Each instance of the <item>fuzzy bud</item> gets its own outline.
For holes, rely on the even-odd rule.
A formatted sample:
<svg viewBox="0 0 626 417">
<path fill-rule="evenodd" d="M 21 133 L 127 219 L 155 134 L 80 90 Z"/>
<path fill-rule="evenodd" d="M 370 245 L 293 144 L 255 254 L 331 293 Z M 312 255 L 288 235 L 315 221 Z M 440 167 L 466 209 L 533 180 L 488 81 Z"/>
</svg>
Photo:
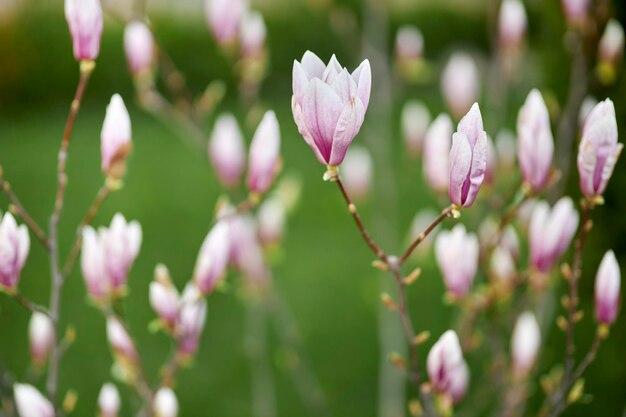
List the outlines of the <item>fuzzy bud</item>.
<svg viewBox="0 0 626 417">
<path fill-rule="evenodd" d="M 228 222 L 219 222 L 210 231 L 204 241 L 201 248 L 197 259 L 193 277 L 194 282 L 199 290 L 205 295 L 211 293 L 220 280 L 223 278 L 228 261 L 230 244 L 229 227 Z"/>
<path fill-rule="evenodd" d="M 443 276 L 446 287 L 449 293 L 456 297 L 462 297 L 467 294 L 473 282 L 477 270 L 479 254 L 479 245 L 478 240 L 474 234 L 468 233 L 463 225 L 459 223 L 450 231 L 445 230 L 439 233 L 435 242 L 435 253 L 438 264 Z"/>
<path fill-rule="evenodd" d="M 446 114 L 440 114 L 432 123 L 425 134 L 423 148 L 423 167 L 425 180 L 432 190 L 438 193 L 443 193 L 448 190 L 449 186 L 450 172 L 449 168 L 450 164 L 450 153 L 453 131 L 453 126 L 449 116 Z"/>
<path fill-rule="evenodd" d="M 177 417 L 179 408 L 178 401 L 174 392 L 171 388 L 167 387 L 161 387 L 156 393 L 154 397 L 153 406 L 155 417 Z"/>
<path fill-rule="evenodd" d="M 431 121 L 431 116 L 427 107 L 422 103 L 415 100 L 410 100 L 404 106 L 401 115 L 401 124 L 405 145 L 408 151 L 414 155 L 418 155 L 421 153 L 424 137 Z"/>
<path fill-rule="evenodd" d="M 20 417 L 55 417 L 55 411 L 53 406 L 50 401 L 46 398 L 34 387 L 28 384 L 14 384 L 14 394 L 15 404 Z"/>
<path fill-rule="evenodd" d="M 455 118 L 459 118 L 469 110 L 473 103 L 478 100 L 480 89 L 480 79 L 478 69 L 474 60 L 469 54 L 463 53 L 454 53 L 450 58 L 445 68 L 441 79 L 443 95 L 450 111 Z"/>
<path fill-rule="evenodd" d="M 103 25 L 103 13 L 99 0 L 65 0 L 65 14 L 72 38 L 74 56 L 77 61 L 93 61 L 98 57 Z"/>
<path fill-rule="evenodd" d="M 620 269 L 613 251 L 608 251 L 604 256 L 602 260 L 596 276 L 595 285 L 595 300 L 596 318 L 599 323 L 611 325 L 617 317 L 619 306 L 621 277 Z"/>
<path fill-rule="evenodd" d="M 215 38 L 220 45 L 227 46 L 232 45 L 237 39 L 239 32 L 242 19 L 248 7 L 247 0 L 206 0 L 205 5 L 206 19 L 209 27 Z"/>
<path fill-rule="evenodd" d="M 29 342 L 32 361 L 38 366 L 43 366 L 46 362 L 51 351 L 55 343 L 55 330 L 51 319 L 45 314 L 38 312 L 34 312 L 31 317 L 29 324 Z"/>
<path fill-rule="evenodd" d="M 10 212 L 6 212 L 0 222 L 0 288 L 5 288 L 13 291 L 19 283 L 21 271 L 26 261 L 30 247 L 30 239 L 26 225 L 18 226 L 13 216 Z"/>
<path fill-rule="evenodd" d="M 355 146 L 348 152 L 346 157 L 342 166 L 342 180 L 348 192 L 356 202 L 365 200 L 369 192 L 372 179 L 372 162 L 370 154 L 366 148 Z"/>
<path fill-rule="evenodd" d="M 152 307 L 157 313 L 159 317 L 169 328 L 173 328 L 176 322 L 178 316 L 179 294 L 169 277 L 169 273 L 167 269 L 164 265 L 160 264 L 156 266 L 155 275 L 155 280 L 150 283 L 149 294 L 150 303 Z"/>
<path fill-rule="evenodd" d="M 541 344 L 541 334 L 539 326 L 533 313 L 526 311 L 517 320 L 513 333 L 511 345 L 511 352 L 514 371 L 519 375 L 524 375 L 528 373 L 535 363 Z"/>
<path fill-rule="evenodd" d="M 123 100 L 120 95 L 114 94 L 107 108 L 101 134 L 102 171 L 110 178 L 115 179 L 120 179 L 125 175 L 126 169 L 126 162 L 132 148 L 131 135 L 131 123 L 129 115 Z"/>
<path fill-rule="evenodd" d="M 217 119 L 209 143 L 209 155 L 214 168 L 220 180 L 225 187 L 230 188 L 237 186 L 243 173 L 246 157 L 243 137 L 236 120 L 234 116 L 230 114 L 222 114 Z"/>
<path fill-rule="evenodd" d="M 133 21 L 126 25 L 124 33 L 124 48 L 130 72 L 134 76 L 151 71 L 154 63 L 155 47 L 154 39 L 151 31 L 145 23 L 140 21 Z"/>
<path fill-rule="evenodd" d="M 456 333 L 452 330 L 447 330 L 433 346 L 428 354 L 426 366 L 431 383 L 436 392 L 450 397 L 454 403 L 459 402 L 466 393 L 469 382 L 469 371 L 467 365 L 464 360 L 460 344 Z"/>
<path fill-rule="evenodd" d="M 253 137 L 250 148 L 247 183 L 250 192 L 262 194 L 269 190 L 279 169 L 280 151 L 280 128 L 274 111 L 267 111 L 260 123 Z"/>
<path fill-rule="evenodd" d="M 527 15 L 523 4 L 521 0 L 505 0 L 501 3 L 499 15 L 499 38 L 501 46 L 505 48 L 518 48 L 522 45 L 527 27 Z"/>
<path fill-rule="evenodd" d="M 101 389 L 98 397 L 98 401 L 99 417 L 118 417 L 119 412 L 121 403 L 120 395 L 115 385 L 111 383 L 105 383 Z"/>
</svg>

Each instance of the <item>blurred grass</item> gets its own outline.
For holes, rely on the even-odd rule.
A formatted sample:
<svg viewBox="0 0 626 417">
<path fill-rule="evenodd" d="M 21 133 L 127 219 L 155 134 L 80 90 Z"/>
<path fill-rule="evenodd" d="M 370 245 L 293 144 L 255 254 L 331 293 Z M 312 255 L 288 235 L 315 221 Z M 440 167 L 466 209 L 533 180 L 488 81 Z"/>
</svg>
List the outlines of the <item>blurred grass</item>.
<svg viewBox="0 0 626 417">
<path fill-rule="evenodd" d="M 268 21 L 273 69 L 261 92 L 265 107 L 276 109 L 281 124 L 285 171 L 300 172 L 304 185 L 301 206 L 289 223 L 283 262 L 275 268 L 275 284 L 290 306 L 299 326 L 313 368 L 330 403 L 331 415 L 375 416 L 379 354 L 377 337 L 378 275 L 369 265 L 372 257 L 358 235 L 334 186 L 320 181 L 323 170 L 296 131 L 290 114 L 291 64 L 308 48 L 325 57 L 336 51 L 342 62 L 351 66 L 360 58 L 350 38 L 338 39 L 323 14 L 302 8 L 297 16 L 278 15 Z M 152 381 L 170 348 L 164 335 L 148 333 L 147 324 L 154 317 L 146 296 L 156 262 L 167 263 L 179 288 L 189 279 L 201 241 L 208 230 L 219 188 L 205 159 L 186 147 L 175 134 L 133 105 L 131 86 L 121 46 L 122 26 L 107 19 L 101 56 L 76 126 L 68 168 L 70 181 L 62 224 L 62 247 L 66 247 L 102 180 L 99 168 L 99 134 L 106 104 L 112 93 L 120 91 L 127 103 L 133 123 L 134 150 L 125 187 L 108 199 L 93 223 L 105 226 L 116 211 L 141 222 L 145 239 L 129 280 L 131 293 L 126 305 L 132 329 Z M 0 27 L 0 158 L 7 178 L 40 225 L 45 225 L 53 204 L 56 153 L 78 71 L 71 55 L 69 37 L 60 11 L 39 7 L 33 1 L 15 24 Z M 244 308 L 233 286 L 227 293 L 216 293 L 209 301 L 209 315 L 195 367 L 179 374 L 177 391 L 183 416 L 202 414 L 225 416 L 250 415 L 249 371 L 243 347 Z M 102 383 L 109 380 L 110 359 L 101 314 L 86 304 L 81 273 L 75 272 L 67 283 L 63 300 L 63 321 L 76 327 L 78 338 L 62 362 L 61 388 L 80 391 L 76 415 L 93 415 L 97 393 Z M 565 93 L 567 60 L 560 48 L 562 28 L 556 4 L 531 8 L 531 56 L 527 67 L 541 65 L 513 88 L 506 122 L 513 128 L 516 111 L 531 85 L 550 89 L 562 101 Z M 152 19 L 167 50 L 189 76 L 190 86 L 197 92 L 215 77 L 233 83 L 226 61 L 218 54 L 199 15 L 183 25 L 159 14 Z M 606 248 L 613 248 L 624 266 L 626 220 L 624 216 L 626 177 L 622 160 L 606 195 L 607 204 L 595 212 L 596 225 L 590 238 L 581 287 L 583 305 L 591 312 L 594 270 Z M 622 358 L 626 327 L 622 318 L 588 374 L 587 384 L 595 402 L 573 408 L 569 415 L 618 415 L 624 409 L 623 387 L 626 382 L 626 367 Z M 427 39 L 426 54 L 437 66 L 455 45 L 471 45 L 478 52 L 487 50 L 483 17 L 429 10 L 399 15 L 393 25 L 412 21 L 422 28 Z M 432 260 L 425 262 L 423 278 L 409 290 L 415 328 L 430 330 L 435 339 L 458 317 L 455 309 L 442 305 L 443 286 Z M 417 209 L 438 203 L 435 197 L 422 185 L 420 164 L 405 156 L 398 133 L 391 140 L 401 203 L 397 219 L 402 237 Z M 4 296 L 0 296 L 0 362 L 22 380 L 27 379 L 28 348 L 26 337 L 27 314 Z M 31 253 L 20 284 L 22 291 L 40 303 L 47 303 L 49 276 L 46 254 L 33 239 Z M 305 410 L 278 356 L 275 361 L 279 415 L 305 415 Z M 396 87 L 395 119 L 404 98 L 417 97 L 426 101 L 434 114 L 443 109 L 436 80 L 428 86 Z M 599 97 L 609 94 L 616 102 L 621 132 L 626 132 L 626 87 L 622 77 L 614 90 L 598 89 Z M 544 347 L 541 370 L 563 353 L 562 334 L 555 329 Z M 589 316 L 576 336 L 584 347 L 593 330 Z M 481 382 L 487 358 L 479 357 L 472 370 L 473 381 Z M 464 214 L 464 222 L 475 230 L 479 208 Z M 224 107 L 237 109 L 236 96 L 230 94 Z M 362 206 L 366 223 L 373 217 L 369 205 Z M 468 400 L 478 406 L 484 400 L 475 395 Z M 129 391 L 122 391 L 128 413 Z M 578 195 L 575 177 L 569 187 Z M 425 356 L 429 343 L 421 349 Z"/>
</svg>

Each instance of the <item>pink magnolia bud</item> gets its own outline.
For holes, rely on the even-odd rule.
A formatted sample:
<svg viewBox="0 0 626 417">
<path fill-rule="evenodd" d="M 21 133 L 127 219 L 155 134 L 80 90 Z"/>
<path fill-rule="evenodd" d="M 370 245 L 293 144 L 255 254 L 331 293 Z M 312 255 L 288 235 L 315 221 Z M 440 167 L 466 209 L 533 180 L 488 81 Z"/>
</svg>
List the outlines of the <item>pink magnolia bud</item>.
<svg viewBox="0 0 626 417">
<path fill-rule="evenodd" d="M 132 147 L 131 138 L 131 124 L 129 115 L 121 96 L 117 94 L 112 96 L 110 103 L 107 107 L 106 113 L 101 133 L 102 170 L 107 176 L 118 179 L 124 176 L 126 167 L 126 161 Z"/>
<path fill-rule="evenodd" d="M 620 23 L 620 22 L 614 19 L 610 19 L 607 24 L 604 32 L 600 40 L 598 51 L 599 56 L 601 61 L 612 64 L 616 63 L 620 60 L 624 52 L 624 44 L 625 40 L 624 29 Z"/>
<path fill-rule="evenodd" d="M 615 111 L 613 103 L 610 99 L 606 100 L 596 105 L 588 117 L 585 123 L 579 147 L 577 162 L 580 180 L 580 186 L 584 195 L 588 197 L 599 196 L 603 194 L 624 145 L 618 142 L 618 135 Z"/>
<path fill-rule="evenodd" d="M 41 366 L 45 364 L 52 349 L 55 343 L 55 330 L 51 319 L 45 314 L 38 312 L 34 312 L 31 317 L 29 324 L 29 341 L 31 357 L 33 361 L 36 365 Z"/>
<path fill-rule="evenodd" d="M 590 2 L 590 0 L 562 0 L 562 5 L 564 13 L 570 25 L 579 25 L 583 23 L 587 16 Z"/>
<path fill-rule="evenodd" d="M 474 279 L 478 265 L 479 249 L 479 245 L 478 240 L 474 234 L 468 233 L 463 225 L 459 223 L 450 231 L 445 230 L 439 233 L 435 242 L 435 255 L 444 279 L 445 284 L 449 293 L 457 297 L 462 297 L 466 295 L 470 288 Z"/>
<path fill-rule="evenodd" d="M 65 14 L 72 38 L 74 56 L 77 61 L 89 60 L 91 61 L 96 59 L 99 53 L 103 24 L 103 15 L 101 6 L 99 0 L 65 0 Z"/>
<path fill-rule="evenodd" d="M 242 17 L 247 9 L 248 5 L 246 0 L 206 0 L 205 9 L 207 22 L 210 29 L 218 43 L 225 45 L 232 44 L 237 40 L 237 36 L 239 32 L 240 24 Z"/>
<path fill-rule="evenodd" d="M 228 222 L 218 222 L 211 230 L 206 237 L 199 252 L 194 271 L 193 280 L 198 289 L 205 295 L 211 293 L 215 287 L 224 275 L 228 260 L 230 245 L 229 227 Z"/>
<path fill-rule="evenodd" d="M 604 256 L 602 260 L 596 276 L 595 287 L 595 299 L 596 319 L 601 323 L 611 325 L 616 319 L 619 307 L 620 290 L 621 272 L 613 251 L 608 251 Z"/>
<path fill-rule="evenodd" d="M 209 148 L 209 155 L 214 168 L 220 180 L 225 187 L 230 188 L 237 186 L 243 173 L 246 158 L 244 140 L 236 120 L 234 116 L 230 114 L 223 114 L 218 117 L 210 139 Z"/>
<path fill-rule="evenodd" d="M 523 3 L 519 0 L 504 0 L 501 4 L 499 15 L 499 35 L 501 47 L 509 48 L 517 48 L 521 46 L 527 27 L 527 15 Z"/>
<path fill-rule="evenodd" d="M 432 123 L 425 134 L 423 148 L 423 164 L 424 176 L 427 183 L 435 192 L 443 193 L 448 190 L 449 186 L 450 172 L 449 168 L 450 164 L 450 153 L 453 131 L 453 126 L 449 116 L 445 114 L 440 114 Z"/>
<path fill-rule="evenodd" d="M 150 283 L 149 294 L 150 304 L 157 313 L 159 317 L 169 328 L 173 328 L 176 322 L 178 315 L 179 296 L 178 292 L 172 283 L 169 277 L 169 272 L 165 266 L 161 264 L 156 266 L 155 275 L 155 280 Z"/>
<path fill-rule="evenodd" d="M 509 251 L 498 245 L 493 251 L 490 262 L 490 270 L 491 276 L 502 283 L 507 284 L 513 279 L 516 273 L 516 267 L 514 258 Z"/>
<path fill-rule="evenodd" d="M 179 319 L 177 329 L 179 333 L 178 348 L 180 353 L 189 356 L 193 356 L 196 352 L 198 348 L 201 334 L 205 325 L 207 310 L 207 303 L 202 297 L 202 292 L 191 282 L 186 286 L 181 298 Z"/>
<path fill-rule="evenodd" d="M 307 143 L 313 150 L 320 163 L 329 166 L 337 166 L 341 164 L 348 148 L 361 128 L 369 102 L 371 86 L 371 68 L 368 60 L 363 61 L 359 67 L 351 74 L 332 56 L 327 66 L 313 52 L 307 51 L 300 62 L 294 60 L 293 73 L 293 86 L 292 107 L 293 115 L 299 131 Z"/>
<path fill-rule="evenodd" d="M 476 102 L 465 117 L 460 121 L 456 132 L 452 138 L 452 147 L 450 151 L 450 177 L 449 196 L 452 203 L 458 206 L 468 207 L 472 205 L 484 180 L 487 162 L 487 135 L 483 128 L 482 115 Z"/>
<path fill-rule="evenodd" d="M 515 164 L 516 154 L 516 148 L 515 137 L 513 133 L 507 130 L 501 130 L 497 135 L 495 141 L 495 146 L 499 164 L 506 168 L 511 168 Z"/>
<path fill-rule="evenodd" d="M 156 392 L 153 402 L 153 406 L 155 417 L 177 417 L 179 408 L 178 401 L 174 392 L 171 388 L 167 387 L 162 387 Z"/>
<path fill-rule="evenodd" d="M 140 21 L 133 21 L 126 25 L 124 33 L 124 47 L 127 60 L 130 71 L 134 76 L 151 70 L 153 65 L 155 48 L 154 39 L 151 31 L 145 23 Z"/>
<path fill-rule="evenodd" d="M 24 265 L 29 252 L 30 244 L 30 240 L 27 227 L 24 225 L 18 226 L 13 216 L 10 212 L 6 212 L 0 222 L 0 286 L 12 290 L 16 288 L 19 282 L 21 271 Z"/>
<path fill-rule="evenodd" d="M 404 25 L 399 28 L 396 35 L 395 44 L 395 53 L 397 58 L 403 60 L 416 60 L 422 57 L 424 46 L 424 39 L 422 34 L 417 27 L 409 25 Z"/>
<path fill-rule="evenodd" d="M 568 197 L 562 197 L 554 206 L 551 210 L 547 202 L 538 202 L 536 203 L 531 216 L 529 228 L 529 236 L 531 264 L 540 272 L 548 272 L 554 265 L 558 259 L 566 250 L 570 244 L 578 226 L 579 218 L 579 214 L 575 209 L 572 200 Z"/>
<path fill-rule="evenodd" d="M 260 287 L 266 284 L 270 277 L 270 273 L 265 262 L 260 244 L 258 239 L 259 233 L 253 219 L 248 216 L 239 216 L 231 221 L 232 235 L 230 254 L 232 263 L 242 272 L 247 284 L 256 287 Z"/>
<path fill-rule="evenodd" d="M 469 372 L 466 364 L 464 360 L 460 344 L 456 333 L 452 330 L 447 330 L 433 346 L 430 351 L 427 358 L 427 369 L 430 381 L 435 391 L 441 394 L 450 396 L 455 403 L 461 400 L 465 394 L 469 381 Z"/>
<path fill-rule="evenodd" d="M 257 214 L 258 228 L 258 233 L 261 243 L 266 246 L 272 246 L 278 244 L 282 239 L 284 232 L 286 217 L 286 209 L 283 202 L 277 198 L 269 198 L 264 201 L 260 207 Z"/>
<path fill-rule="evenodd" d="M 260 123 L 253 137 L 250 148 L 247 183 L 250 191 L 256 193 L 264 193 L 270 188 L 279 169 L 280 151 L 280 130 L 276 116 L 273 111 L 267 111 Z"/>
<path fill-rule="evenodd" d="M 111 383 L 105 383 L 102 387 L 99 394 L 98 399 L 99 417 L 116 417 L 118 416 L 121 404 L 121 401 L 119 393 L 115 385 Z"/>
<path fill-rule="evenodd" d="M 536 360 L 541 344 L 541 334 L 539 326 L 533 313 L 527 311 L 521 314 L 517 321 L 513 332 L 511 346 L 511 352 L 514 371 L 519 375 L 525 375 L 531 370 Z"/>
<path fill-rule="evenodd" d="M 403 106 L 401 117 L 401 122 L 402 130 L 406 147 L 409 152 L 414 155 L 419 155 L 422 149 L 422 143 L 431 121 L 431 116 L 427 107 L 422 103 L 415 100 L 410 100 Z"/>
<path fill-rule="evenodd" d="M 116 356 L 128 362 L 133 363 L 137 360 L 138 355 L 133 342 L 124 325 L 116 318 L 112 316 L 107 319 L 107 337 L 112 349 Z"/>
<path fill-rule="evenodd" d="M 478 100 L 480 89 L 480 79 L 478 69 L 474 60 L 469 54 L 458 52 L 451 56 L 443 72 L 441 81 L 443 94 L 448 107 L 455 118 L 459 118 L 469 110 L 473 103 Z"/>
<path fill-rule="evenodd" d="M 54 417 L 55 413 L 54 408 L 50 401 L 46 398 L 34 387 L 28 384 L 14 384 L 14 394 L 15 404 L 20 417 Z"/>
<path fill-rule="evenodd" d="M 371 157 L 366 148 L 354 146 L 348 153 L 342 166 L 342 179 L 347 190 L 351 196 L 356 201 L 362 201 L 367 197 L 372 179 L 372 162 Z"/>
<path fill-rule="evenodd" d="M 241 45 L 241 51 L 244 57 L 251 58 L 259 57 L 263 52 L 266 40 L 266 26 L 262 14 L 256 11 L 249 11 L 245 13 L 241 23 L 240 29 Z"/>
<path fill-rule="evenodd" d="M 528 96 L 518 115 L 517 124 L 518 146 L 518 156 L 523 180 L 529 184 L 533 190 L 538 191 L 545 187 L 549 179 L 550 170 L 554 149 L 554 144 L 550 124 L 550 117 L 545 103 L 539 91 L 534 88 Z"/>
</svg>

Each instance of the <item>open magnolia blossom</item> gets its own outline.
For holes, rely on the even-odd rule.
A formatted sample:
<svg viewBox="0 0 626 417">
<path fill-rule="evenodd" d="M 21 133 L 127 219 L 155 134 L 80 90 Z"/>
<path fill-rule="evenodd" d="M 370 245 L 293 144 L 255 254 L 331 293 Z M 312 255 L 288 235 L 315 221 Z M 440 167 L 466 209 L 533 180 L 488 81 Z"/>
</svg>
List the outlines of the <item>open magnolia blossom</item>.
<svg viewBox="0 0 626 417">
<path fill-rule="evenodd" d="M 312 52 L 306 51 L 300 63 L 294 60 L 293 71 L 293 85 L 292 108 L 294 119 L 298 127 L 299 132 L 314 152 L 320 163 L 329 166 L 337 166 L 341 164 L 351 143 L 360 130 L 369 103 L 371 86 L 371 68 L 368 60 L 363 61 L 357 69 L 351 73 L 338 62 L 334 54 L 327 65 Z"/>
</svg>

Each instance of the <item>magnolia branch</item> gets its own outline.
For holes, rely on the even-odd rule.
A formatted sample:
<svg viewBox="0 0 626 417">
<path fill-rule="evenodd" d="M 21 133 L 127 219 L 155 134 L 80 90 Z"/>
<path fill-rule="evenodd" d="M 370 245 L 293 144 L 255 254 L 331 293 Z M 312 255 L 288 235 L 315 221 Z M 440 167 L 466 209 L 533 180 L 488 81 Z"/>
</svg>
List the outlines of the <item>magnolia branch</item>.
<svg viewBox="0 0 626 417">
<path fill-rule="evenodd" d="M 49 250 L 49 242 L 43 230 L 26 210 L 17 196 L 13 191 L 9 182 L 5 181 L 2 176 L 3 174 L 2 168 L 0 165 L 0 187 L 10 200 L 14 212 L 22 218 L 24 222 L 31 230 L 46 249 Z"/>
</svg>

